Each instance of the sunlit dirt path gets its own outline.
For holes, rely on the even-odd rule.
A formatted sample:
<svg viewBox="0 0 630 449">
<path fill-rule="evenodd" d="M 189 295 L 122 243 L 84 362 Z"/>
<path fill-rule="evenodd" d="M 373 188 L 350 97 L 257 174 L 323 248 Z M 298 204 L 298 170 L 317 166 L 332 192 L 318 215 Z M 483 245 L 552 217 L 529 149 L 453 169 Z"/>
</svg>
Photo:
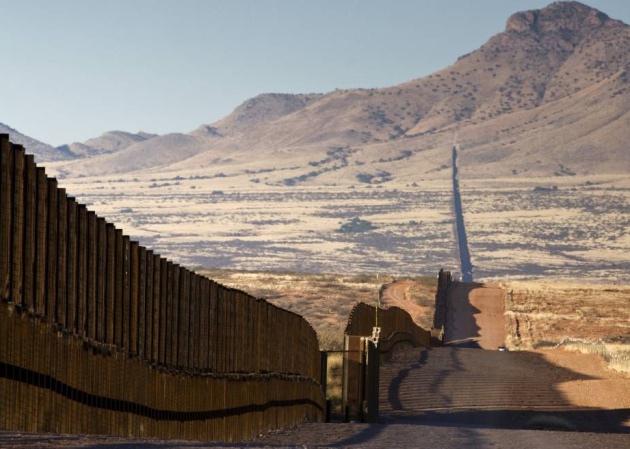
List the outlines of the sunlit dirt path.
<svg viewBox="0 0 630 449">
<path fill-rule="evenodd" d="M 383 291 L 380 299 L 382 308 L 398 307 L 407 311 L 415 322 L 419 324 L 420 318 L 424 312 L 421 306 L 415 303 L 413 298 L 411 296 L 410 290 L 414 285 L 414 281 L 396 281 L 396 282 L 386 285 Z"/>
</svg>

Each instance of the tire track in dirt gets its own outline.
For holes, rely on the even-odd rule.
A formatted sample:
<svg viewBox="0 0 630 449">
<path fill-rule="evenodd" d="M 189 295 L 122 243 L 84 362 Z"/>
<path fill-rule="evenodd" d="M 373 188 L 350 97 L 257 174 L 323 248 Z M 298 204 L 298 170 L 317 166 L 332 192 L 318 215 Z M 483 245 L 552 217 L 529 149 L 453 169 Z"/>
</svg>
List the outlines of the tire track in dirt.
<svg viewBox="0 0 630 449">
<path fill-rule="evenodd" d="M 419 324 L 422 316 L 426 313 L 424 308 L 415 303 L 410 291 L 415 284 L 413 281 L 396 281 L 384 286 L 380 294 L 380 301 L 381 307 L 386 308 L 397 307 L 407 311 L 415 323 Z"/>
</svg>

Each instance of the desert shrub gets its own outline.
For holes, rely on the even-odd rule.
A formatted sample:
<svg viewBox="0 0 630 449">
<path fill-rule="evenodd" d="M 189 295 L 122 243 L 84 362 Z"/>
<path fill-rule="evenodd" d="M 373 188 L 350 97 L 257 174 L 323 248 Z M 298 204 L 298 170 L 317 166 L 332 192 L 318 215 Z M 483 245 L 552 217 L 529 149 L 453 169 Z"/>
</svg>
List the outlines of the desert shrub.
<svg viewBox="0 0 630 449">
<path fill-rule="evenodd" d="M 337 326 L 329 326 L 318 330 L 318 337 L 320 350 L 325 351 L 333 351 L 342 350 L 343 348 L 344 335 L 345 325 L 340 324 Z"/>
<path fill-rule="evenodd" d="M 366 220 L 363 220 L 357 217 L 356 217 L 347 222 L 342 224 L 338 232 L 345 233 L 357 233 L 364 232 L 376 229 L 376 226 L 372 223 Z"/>
<path fill-rule="evenodd" d="M 360 182 L 370 184 L 375 176 L 371 174 L 367 173 L 360 173 L 356 175 L 356 179 Z"/>
<path fill-rule="evenodd" d="M 380 284 L 381 282 L 376 275 L 364 274 L 356 274 L 358 275 L 353 275 L 348 278 L 348 282 L 356 283 L 361 284 Z"/>
</svg>

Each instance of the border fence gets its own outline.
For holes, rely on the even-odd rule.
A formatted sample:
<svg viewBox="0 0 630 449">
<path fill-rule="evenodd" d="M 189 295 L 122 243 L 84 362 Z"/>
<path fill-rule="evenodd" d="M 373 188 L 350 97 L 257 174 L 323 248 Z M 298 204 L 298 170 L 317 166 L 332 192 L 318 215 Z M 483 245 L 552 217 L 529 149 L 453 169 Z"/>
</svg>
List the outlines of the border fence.
<svg viewBox="0 0 630 449">
<path fill-rule="evenodd" d="M 435 299 L 434 323 L 433 325 L 434 335 L 441 343 L 446 321 L 447 307 L 447 292 L 449 287 L 454 281 L 451 272 L 440 269 L 438 276 L 438 280 Z"/>
<path fill-rule="evenodd" d="M 406 342 L 414 346 L 430 346 L 431 340 L 431 332 L 421 328 L 414 322 L 409 313 L 402 309 L 397 307 L 393 307 L 386 309 L 376 308 L 365 303 L 359 302 L 354 307 L 349 316 L 345 332 L 346 336 L 372 336 L 374 326 L 380 327 L 379 351 L 382 357 L 388 355 L 396 344 Z"/>
<path fill-rule="evenodd" d="M 321 360 L 315 331 L 302 317 L 237 290 L 227 288 L 174 263 L 134 241 L 68 195 L 20 146 L 11 143 L 7 134 L 0 134 L 0 428 L 15 430 L 237 441 L 271 429 L 295 425 L 305 420 L 320 421 L 324 415 L 324 400 L 321 389 Z"/>
<path fill-rule="evenodd" d="M 397 307 L 382 309 L 360 302 L 353 307 L 345 331 L 343 363 L 342 407 L 345 421 L 352 419 L 376 423 L 378 419 L 379 387 L 379 364 L 390 361 L 396 347 L 431 347 L 431 332 L 419 327 L 405 310 Z M 379 328 L 377 336 L 374 334 L 375 328 Z"/>
</svg>

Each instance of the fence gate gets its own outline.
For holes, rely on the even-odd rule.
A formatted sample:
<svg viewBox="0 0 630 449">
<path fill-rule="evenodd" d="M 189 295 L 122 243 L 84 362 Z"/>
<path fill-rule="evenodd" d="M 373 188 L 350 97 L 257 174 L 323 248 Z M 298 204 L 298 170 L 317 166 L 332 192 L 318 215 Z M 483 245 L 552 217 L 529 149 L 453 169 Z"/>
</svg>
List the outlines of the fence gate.
<svg viewBox="0 0 630 449">
<path fill-rule="evenodd" d="M 346 335 L 344 343 L 343 362 L 342 406 L 345 421 L 377 422 L 379 412 L 378 408 L 379 398 L 379 353 L 376 345 L 369 337 Z"/>
</svg>

